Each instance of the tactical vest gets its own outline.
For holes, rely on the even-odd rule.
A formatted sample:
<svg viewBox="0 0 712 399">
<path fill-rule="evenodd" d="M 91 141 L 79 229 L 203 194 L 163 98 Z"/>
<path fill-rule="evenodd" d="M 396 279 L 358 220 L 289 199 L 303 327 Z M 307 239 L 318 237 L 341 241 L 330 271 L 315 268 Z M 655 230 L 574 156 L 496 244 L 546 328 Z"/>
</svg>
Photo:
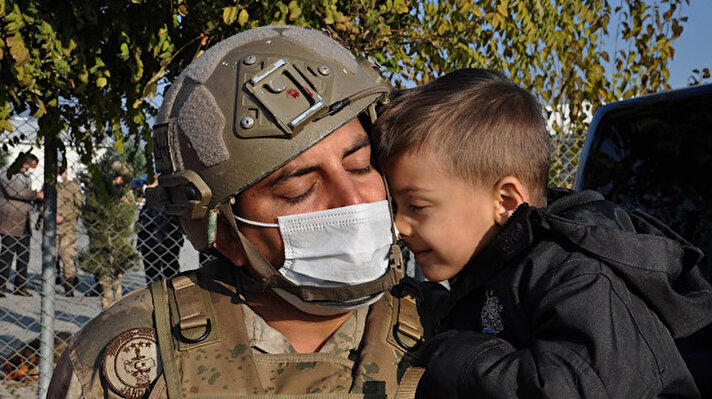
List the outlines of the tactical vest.
<svg viewBox="0 0 712 399">
<path fill-rule="evenodd" d="M 370 306 L 361 346 L 348 358 L 329 353 L 289 354 L 273 354 L 253 353 L 247 333 L 236 287 L 236 266 L 224 262 L 216 262 L 201 270 L 182 275 L 171 280 L 170 287 L 165 281 L 152 284 L 157 337 L 164 374 L 153 389 L 150 397 L 191 398 L 241 398 L 245 397 L 322 398 L 370 398 L 413 397 L 415 384 L 398 393 L 398 374 L 410 360 L 407 348 L 415 344 L 421 335 L 415 307 L 386 293 L 382 299 Z M 409 369 L 404 379 L 419 378 L 420 372 Z M 269 381 L 266 387 L 261 381 Z"/>
</svg>

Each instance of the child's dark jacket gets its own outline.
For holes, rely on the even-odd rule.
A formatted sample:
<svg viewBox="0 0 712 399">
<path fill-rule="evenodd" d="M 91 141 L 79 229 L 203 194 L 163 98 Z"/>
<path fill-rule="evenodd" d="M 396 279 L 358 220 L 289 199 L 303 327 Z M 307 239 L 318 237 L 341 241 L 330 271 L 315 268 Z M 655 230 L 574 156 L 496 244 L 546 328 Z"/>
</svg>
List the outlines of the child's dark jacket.
<svg viewBox="0 0 712 399">
<path fill-rule="evenodd" d="M 422 362 L 427 371 L 419 383 L 419 397 L 473 398 L 478 397 L 625 398 L 700 397 L 695 384 L 672 339 L 689 335 L 712 321 L 712 289 L 697 268 L 702 252 L 650 216 L 631 214 L 591 191 L 573 193 L 557 190 L 552 193 L 558 197 L 544 210 L 521 205 L 494 239 L 451 283 L 451 294 L 435 304 L 431 301 L 424 321 L 435 320 L 430 327 L 436 334 L 424 348 Z"/>
</svg>

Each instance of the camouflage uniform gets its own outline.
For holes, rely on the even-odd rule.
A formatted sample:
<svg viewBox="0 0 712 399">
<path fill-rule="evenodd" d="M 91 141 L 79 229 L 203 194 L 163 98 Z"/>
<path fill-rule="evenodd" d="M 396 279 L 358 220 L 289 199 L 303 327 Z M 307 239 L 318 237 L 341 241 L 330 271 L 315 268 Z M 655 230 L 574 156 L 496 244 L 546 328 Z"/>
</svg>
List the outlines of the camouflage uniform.
<svg viewBox="0 0 712 399">
<path fill-rule="evenodd" d="M 76 240 L 78 217 L 80 213 L 83 202 L 83 194 L 80 185 L 74 180 L 65 180 L 57 185 L 57 215 L 62 217 L 62 222 L 57 224 L 57 252 L 64 266 L 63 273 L 66 282 L 65 291 L 70 294 L 72 288 L 76 285 L 76 278 L 77 272 L 74 261 L 77 250 L 77 245 Z"/>
<path fill-rule="evenodd" d="M 177 302 L 174 290 L 163 291 L 167 300 L 162 299 L 160 288 L 142 289 L 131 293 L 90 322 L 73 337 L 58 363 L 50 385 L 48 398 L 142 397 L 165 398 L 178 391 L 181 397 L 237 397 L 264 394 L 273 395 L 328 394 L 372 394 L 376 397 L 393 396 L 398 388 L 397 375 L 399 364 L 405 366 L 410 358 L 406 350 L 393 339 L 392 326 L 396 300 L 388 294 L 370 307 L 358 310 L 329 338 L 317 353 L 298 354 L 284 337 L 245 304 L 240 294 L 250 282 L 241 270 L 220 257 L 201 270 L 178 276 L 196 282 L 208 304 L 211 327 L 205 340 L 188 344 L 179 339 Z M 161 320 L 168 321 L 168 330 L 160 330 Z M 203 334 L 205 327 L 197 327 L 197 335 Z M 172 308 L 169 315 L 160 310 L 164 308 Z M 113 329 L 100 328 L 110 322 Z M 188 328 L 183 334 L 191 335 Z"/>
</svg>

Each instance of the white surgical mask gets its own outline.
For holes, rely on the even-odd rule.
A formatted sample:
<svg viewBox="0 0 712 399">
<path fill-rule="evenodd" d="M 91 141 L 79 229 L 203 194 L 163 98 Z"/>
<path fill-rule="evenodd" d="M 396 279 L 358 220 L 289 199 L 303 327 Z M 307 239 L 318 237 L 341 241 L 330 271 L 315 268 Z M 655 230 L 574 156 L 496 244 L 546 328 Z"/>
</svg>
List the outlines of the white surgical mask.
<svg viewBox="0 0 712 399">
<path fill-rule="evenodd" d="M 238 221 L 258 227 L 278 227 L 284 244 L 285 260 L 283 265 L 278 271 L 287 279 L 298 285 L 322 287 L 340 287 L 375 281 L 387 271 L 389 251 L 392 243 L 391 220 L 387 200 L 370 203 L 365 203 L 327 210 L 278 217 L 278 224 L 262 223 L 235 216 Z"/>
</svg>

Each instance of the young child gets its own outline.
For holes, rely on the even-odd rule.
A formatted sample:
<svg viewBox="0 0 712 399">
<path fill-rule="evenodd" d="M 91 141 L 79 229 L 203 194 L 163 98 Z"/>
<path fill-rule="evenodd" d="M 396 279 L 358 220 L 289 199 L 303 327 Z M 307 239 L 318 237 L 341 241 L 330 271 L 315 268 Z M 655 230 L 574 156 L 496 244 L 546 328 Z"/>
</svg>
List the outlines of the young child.
<svg viewBox="0 0 712 399">
<path fill-rule="evenodd" d="M 648 215 L 628 212 L 591 191 L 547 190 L 550 148 L 543 111 L 536 98 L 496 71 L 477 69 L 458 70 L 400 95 L 389 104 L 378 119 L 374 139 L 376 153 L 395 203 L 396 226 L 430 282 L 449 281 L 450 293 L 442 300 L 433 304 L 426 295 L 423 319 L 426 329 L 433 332 L 423 348 L 420 363 L 426 370 L 418 385 L 418 398 L 485 398 L 496 397 L 605 398 L 700 397 L 695 383 L 672 339 L 690 334 L 712 321 L 712 289 L 696 267 L 702 252 Z"/>
</svg>

